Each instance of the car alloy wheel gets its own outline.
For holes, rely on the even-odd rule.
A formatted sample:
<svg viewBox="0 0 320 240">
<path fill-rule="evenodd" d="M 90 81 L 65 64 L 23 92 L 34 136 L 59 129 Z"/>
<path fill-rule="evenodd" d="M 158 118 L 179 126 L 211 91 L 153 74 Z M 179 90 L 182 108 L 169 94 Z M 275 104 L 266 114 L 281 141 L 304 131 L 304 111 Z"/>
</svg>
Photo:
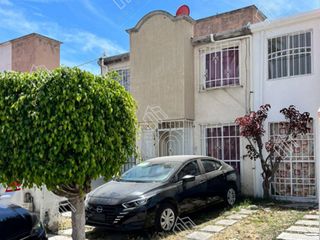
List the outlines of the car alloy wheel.
<svg viewBox="0 0 320 240">
<path fill-rule="evenodd" d="M 236 200 L 236 192 L 234 188 L 232 187 L 230 187 L 227 192 L 226 197 L 226 198 L 228 205 L 233 206 L 235 204 Z"/>
<path fill-rule="evenodd" d="M 159 208 L 156 214 L 156 229 L 159 231 L 163 231 L 167 232 L 171 231 L 174 227 L 176 220 L 177 216 L 177 212 L 175 206 L 170 203 L 163 203 Z"/>
<path fill-rule="evenodd" d="M 173 227 L 175 223 L 175 215 L 174 211 L 170 208 L 165 208 L 167 209 L 164 209 L 161 215 L 160 221 L 160 225 L 163 230 L 166 231 L 170 231 Z"/>
</svg>

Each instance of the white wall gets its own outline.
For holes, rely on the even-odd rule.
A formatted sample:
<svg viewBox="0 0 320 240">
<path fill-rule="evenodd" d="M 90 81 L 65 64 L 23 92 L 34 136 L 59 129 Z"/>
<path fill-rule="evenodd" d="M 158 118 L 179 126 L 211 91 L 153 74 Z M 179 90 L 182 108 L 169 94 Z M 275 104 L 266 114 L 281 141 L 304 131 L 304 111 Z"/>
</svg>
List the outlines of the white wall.
<svg viewBox="0 0 320 240">
<path fill-rule="evenodd" d="M 317 147 L 319 144 L 319 124 L 317 124 L 317 113 L 320 103 L 320 70 L 319 66 L 320 60 L 320 10 L 298 16 L 280 20 L 273 22 L 261 24 L 256 24 L 252 26 L 253 36 L 253 53 L 252 57 L 253 67 L 253 76 L 252 86 L 254 93 L 254 109 L 258 109 L 263 104 L 271 104 L 272 109 L 270 110 L 268 122 L 283 121 L 283 115 L 279 113 L 281 109 L 290 105 L 295 105 L 301 112 L 310 112 L 312 117 L 316 120 L 314 124 L 314 130 Z M 280 79 L 268 80 L 267 49 L 267 39 L 286 34 L 309 30 L 312 30 L 312 74 L 300 76 L 282 78 Z M 262 184 L 261 169 L 257 161 L 257 169 L 255 181 L 258 186 L 255 192 L 255 196 L 262 196 L 262 187 L 258 187 Z M 319 148 L 315 147 L 315 151 L 317 164 L 319 164 Z"/>
<path fill-rule="evenodd" d="M 8 42 L 0 45 L 0 72 L 7 71 L 11 70 L 12 68 L 12 47 L 10 42 Z"/>
</svg>

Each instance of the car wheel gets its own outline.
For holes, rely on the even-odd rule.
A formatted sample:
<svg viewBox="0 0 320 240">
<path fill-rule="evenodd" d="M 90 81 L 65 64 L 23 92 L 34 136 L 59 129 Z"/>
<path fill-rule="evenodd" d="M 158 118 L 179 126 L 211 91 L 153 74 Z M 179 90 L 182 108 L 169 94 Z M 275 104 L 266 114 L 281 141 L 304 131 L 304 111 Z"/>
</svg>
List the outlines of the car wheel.
<svg viewBox="0 0 320 240">
<path fill-rule="evenodd" d="M 231 186 L 230 185 L 227 189 L 227 191 L 225 193 L 224 199 L 228 206 L 232 206 L 236 203 L 237 197 L 237 193 L 235 187 Z"/>
<path fill-rule="evenodd" d="M 172 230 L 175 224 L 177 217 L 177 213 L 176 209 L 172 204 L 166 203 L 162 205 L 161 205 L 157 212 L 156 217 L 156 226 L 157 230 L 167 232 Z"/>
</svg>

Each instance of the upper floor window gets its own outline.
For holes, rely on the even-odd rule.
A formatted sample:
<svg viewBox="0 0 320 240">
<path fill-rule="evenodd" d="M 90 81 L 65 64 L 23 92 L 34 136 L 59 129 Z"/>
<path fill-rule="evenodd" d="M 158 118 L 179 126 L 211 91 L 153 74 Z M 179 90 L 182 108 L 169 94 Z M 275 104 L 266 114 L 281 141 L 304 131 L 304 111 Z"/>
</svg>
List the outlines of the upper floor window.
<svg viewBox="0 0 320 240">
<path fill-rule="evenodd" d="M 268 79 L 273 79 L 291 76 L 296 76 L 300 75 L 311 74 L 311 70 L 312 62 L 311 64 L 312 42 L 312 35 L 311 31 L 304 31 L 306 32 L 295 33 L 273 38 L 268 40 Z"/>
<path fill-rule="evenodd" d="M 205 88 L 214 88 L 218 87 L 238 85 L 240 84 L 239 73 L 239 46 L 230 47 L 224 48 L 218 51 L 216 51 L 206 54 L 205 59 L 205 70 L 206 74 L 205 81 Z"/>
<path fill-rule="evenodd" d="M 119 83 L 128 91 L 130 91 L 130 70 L 128 69 L 119 69 L 121 70 L 116 70 L 116 71 L 119 75 Z"/>
</svg>

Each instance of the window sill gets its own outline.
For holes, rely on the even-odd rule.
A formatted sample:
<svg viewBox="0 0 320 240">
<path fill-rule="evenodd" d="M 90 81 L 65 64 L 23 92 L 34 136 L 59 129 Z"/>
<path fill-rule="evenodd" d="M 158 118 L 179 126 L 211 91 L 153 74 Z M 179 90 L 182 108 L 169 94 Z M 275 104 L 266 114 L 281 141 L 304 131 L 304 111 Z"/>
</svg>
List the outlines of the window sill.
<svg viewBox="0 0 320 240">
<path fill-rule="evenodd" d="M 216 90 L 227 89 L 243 88 L 245 86 L 241 85 L 229 85 L 225 86 L 216 87 L 208 88 L 202 88 L 198 91 L 201 92 L 207 92 Z"/>
<path fill-rule="evenodd" d="M 289 79 L 298 79 L 300 78 L 311 77 L 315 75 L 312 73 L 307 73 L 309 74 L 297 75 L 291 76 L 287 76 L 283 77 L 270 79 L 268 78 L 265 80 L 270 81 L 279 81 Z"/>
</svg>

